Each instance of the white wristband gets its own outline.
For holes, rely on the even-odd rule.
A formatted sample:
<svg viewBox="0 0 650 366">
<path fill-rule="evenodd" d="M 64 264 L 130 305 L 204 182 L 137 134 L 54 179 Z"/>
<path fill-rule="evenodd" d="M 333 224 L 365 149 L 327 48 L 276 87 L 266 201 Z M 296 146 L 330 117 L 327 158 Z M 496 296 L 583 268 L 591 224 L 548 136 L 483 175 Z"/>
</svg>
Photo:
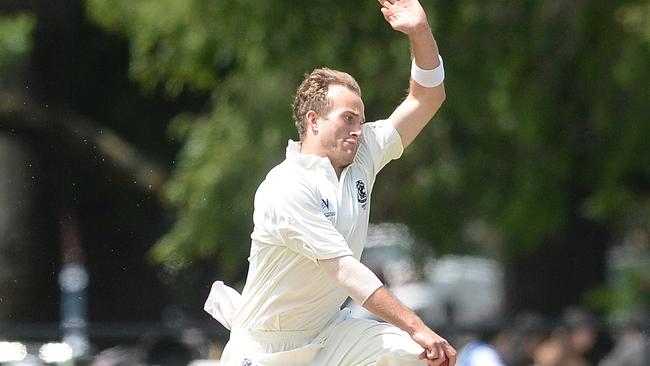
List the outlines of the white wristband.
<svg viewBox="0 0 650 366">
<path fill-rule="evenodd" d="M 426 70 L 419 68 L 416 64 L 415 59 L 412 60 L 411 77 L 416 83 L 426 88 L 432 88 L 438 86 L 443 82 L 445 77 L 443 61 L 440 55 L 438 55 L 440 63 L 436 68 L 430 70 Z"/>
</svg>

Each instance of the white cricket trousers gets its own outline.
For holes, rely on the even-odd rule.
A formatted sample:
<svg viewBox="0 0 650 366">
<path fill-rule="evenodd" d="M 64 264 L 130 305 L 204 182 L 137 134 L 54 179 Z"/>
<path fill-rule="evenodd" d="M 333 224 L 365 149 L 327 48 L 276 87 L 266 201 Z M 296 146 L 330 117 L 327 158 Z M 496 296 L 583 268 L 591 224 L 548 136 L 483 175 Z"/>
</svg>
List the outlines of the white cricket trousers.
<svg viewBox="0 0 650 366">
<path fill-rule="evenodd" d="M 343 309 L 332 323 L 321 331 L 288 332 L 264 331 L 251 331 L 234 328 L 221 358 L 221 364 L 225 366 L 364 366 L 368 365 L 379 366 L 425 366 L 427 361 L 417 359 L 423 349 L 411 339 L 408 334 L 389 324 L 371 320 L 350 318 L 348 309 Z"/>
</svg>

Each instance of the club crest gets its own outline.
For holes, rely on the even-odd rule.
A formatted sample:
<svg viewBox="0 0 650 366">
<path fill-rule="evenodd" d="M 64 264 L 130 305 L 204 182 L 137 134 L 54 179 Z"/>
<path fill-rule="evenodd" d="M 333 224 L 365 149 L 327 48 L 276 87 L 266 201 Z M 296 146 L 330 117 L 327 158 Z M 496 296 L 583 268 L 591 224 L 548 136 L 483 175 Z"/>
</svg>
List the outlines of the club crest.
<svg viewBox="0 0 650 366">
<path fill-rule="evenodd" d="M 365 184 L 362 180 L 357 180 L 356 183 L 357 195 L 357 199 L 359 203 L 364 204 L 366 203 L 368 198 L 366 189 Z"/>
</svg>

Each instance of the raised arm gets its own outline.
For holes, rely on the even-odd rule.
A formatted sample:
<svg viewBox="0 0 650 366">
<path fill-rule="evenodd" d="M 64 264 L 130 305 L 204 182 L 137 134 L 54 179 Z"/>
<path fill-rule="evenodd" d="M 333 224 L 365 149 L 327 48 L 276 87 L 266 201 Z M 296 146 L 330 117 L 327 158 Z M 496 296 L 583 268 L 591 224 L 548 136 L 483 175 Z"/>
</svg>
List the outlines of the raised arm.
<svg viewBox="0 0 650 366">
<path fill-rule="evenodd" d="M 436 42 L 432 34 L 423 8 L 417 0 L 379 0 L 384 17 L 393 29 L 406 34 L 409 40 L 415 63 L 418 68 L 425 70 L 433 70 L 441 66 Z M 445 98 L 445 92 L 443 83 L 433 87 L 425 87 L 411 79 L 409 92 L 406 98 L 395 110 L 388 119 L 400 134 L 404 148 L 410 144 L 432 118 L 441 106 Z"/>
</svg>

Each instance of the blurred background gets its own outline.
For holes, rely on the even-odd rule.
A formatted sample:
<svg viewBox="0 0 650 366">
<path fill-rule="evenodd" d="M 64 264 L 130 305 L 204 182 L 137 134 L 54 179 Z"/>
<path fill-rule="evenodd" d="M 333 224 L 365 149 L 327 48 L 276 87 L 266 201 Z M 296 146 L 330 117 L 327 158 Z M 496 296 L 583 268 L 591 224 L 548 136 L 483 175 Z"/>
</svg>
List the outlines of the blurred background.
<svg viewBox="0 0 650 366">
<path fill-rule="evenodd" d="M 283 160 L 287 138 L 296 138 L 290 106 L 297 85 L 314 67 L 325 66 L 350 72 L 361 84 L 368 121 L 387 117 L 405 94 L 410 66 L 408 41 L 385 23 L 376 1 L 268 0 L 0 0 L 0 365 L 186 365 L 215 364 L 228 333 L 201 309 L 215 278 L 240 288 L 246 273 L 254 191 L 270 168 Z M 492 348 L 507 365 L 650 365 L 647 331 L 650 300 L 650 2 L 646 0 L 590 1 L 424 0 L 424 6 L 445 63 L 447 99 L 440 112 L 400 160 L 382 171 L 375 188 L 368 249 L 363 258 L 401 299 L 459 348 L 479 343 Z M 371 316 L 350 303 L 357 316 Z"/>
</svg>

